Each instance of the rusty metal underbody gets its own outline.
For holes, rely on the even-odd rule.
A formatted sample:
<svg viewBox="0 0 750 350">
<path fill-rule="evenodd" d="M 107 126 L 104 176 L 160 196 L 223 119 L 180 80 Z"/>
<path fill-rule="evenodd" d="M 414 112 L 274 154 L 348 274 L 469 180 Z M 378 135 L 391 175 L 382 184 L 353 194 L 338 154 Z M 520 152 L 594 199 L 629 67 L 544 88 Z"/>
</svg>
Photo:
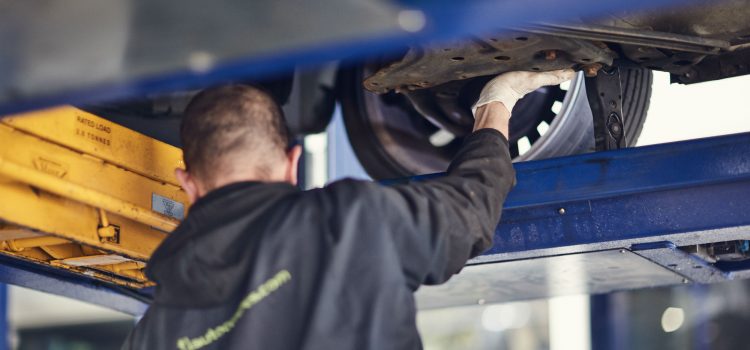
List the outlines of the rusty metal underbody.
<svg viewBox="0 0 750 350">
<path fill-rule="evenodd" d="M 473 79 L 515 70 L 546 71 L 567 68 L 582 70 L 589 75 L 595 75 L 597 70 L 614 62 L 670 72 L 674 80 L 683 83 L 691 83 L 750 73 L 750 64 L 734 64 L 739 60 L 750 58 L 750 7 L 746 0 L 710 1 L 701 6 L 670 11 L 663 11 L 646 14 L 618 14 L 592 21 L 584 20 L 563 24 L 540 24 L 502 30 L 494 34 L 468 37 L 462 40 L 432 43 L 410 47 L 400 58 L 386 58 L 373 64 L 378 66 L 364 82 L 364 88 L 382 94 L 391 91 L 409 93 L 416 90 L 435 89 L 434 94 L 457 96 L 462 88 Z"/>
</svg>

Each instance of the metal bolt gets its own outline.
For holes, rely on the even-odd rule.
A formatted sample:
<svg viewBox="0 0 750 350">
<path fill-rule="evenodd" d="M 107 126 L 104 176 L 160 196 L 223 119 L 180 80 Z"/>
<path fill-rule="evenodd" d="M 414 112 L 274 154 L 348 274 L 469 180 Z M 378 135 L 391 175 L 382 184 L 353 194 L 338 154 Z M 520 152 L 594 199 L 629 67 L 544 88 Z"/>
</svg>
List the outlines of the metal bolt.
<svg viewBox="0 0 750 350">
<path fill-rule="evenodd" d="M 557 56 L 557 54 L 556 50 L 548 50 L 544 52 L 545 54 L 545 59 L 548 60 L 555 60 Z"/>
<path fill-rule="evenodd" d="M 683 284 L 685 284 L 689 283 L 689 280 L 687 278 L 683 278 L 682 281 Z"/>
<path fill-rule="evenodd" d="M 560 208 L 559 207 L 558 212 L 561 215 L 565 215 L 566 213 L 566 212 L 565 208 Z"/>
<path fill-rule="evenodd" d="M 625 252 L 626 254 L 626 250 L 624 249 L 620 249 L 619 252 L 624 254 Z"/>
<path fill-rule="evenodd" d="M 583 70 L 586 77 L 596 77 L 598 73 L 598 72 L 603 66 L 599 63 L 592 63 L 594 64 L 587 65 L 583 67 Z"/>
<path fill-rule="evenodd" d="M 621 133 L 621 128 L 619 124 L 615 123 L 614 123 L 610 125 L 610 129 L 612 133 L 616 135 Z"/>
<path fill-rule="evenodd" d="M 115 236 L 116 234 L 116 230 L 114 226 L 107 226 L 105 227 L 101 227 L 96 230 L 101 238 L 111 238 Z"/>
</svg>

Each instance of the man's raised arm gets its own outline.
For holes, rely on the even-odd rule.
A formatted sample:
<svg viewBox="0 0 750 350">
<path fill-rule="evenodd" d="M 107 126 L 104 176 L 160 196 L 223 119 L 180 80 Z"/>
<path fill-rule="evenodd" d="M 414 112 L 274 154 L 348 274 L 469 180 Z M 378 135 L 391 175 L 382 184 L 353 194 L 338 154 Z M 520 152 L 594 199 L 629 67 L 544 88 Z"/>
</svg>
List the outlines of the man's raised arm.
<svg viewBox="0 0 750 350">
<path fill-rule="evenodd" d="M 409 286 L 415 289 L 421 284 L 435 284 L 444 282 L 463 267 L 467 260 L 480 254 L 491 247 L 494 230 L 499 221 L 503 203 L 509 191 L 516 182 L 508 147 L 508 126 L 511 111 L 516 101 L 528 93 L 542 86 L 559 84 L 572 78 L 575 73 L 570 70 L 540 73 L 522 72 L 505 73 L 491 80 L 482 91 L 479 99 L 472 109 L 475 116 L 474 132 L 465 138 L 464 143 L 447 170 L 446 176 L 384 188 L 381 206 L 388 214 L 384 218 L 392 233 L 398 255 Z"/>
</svg>

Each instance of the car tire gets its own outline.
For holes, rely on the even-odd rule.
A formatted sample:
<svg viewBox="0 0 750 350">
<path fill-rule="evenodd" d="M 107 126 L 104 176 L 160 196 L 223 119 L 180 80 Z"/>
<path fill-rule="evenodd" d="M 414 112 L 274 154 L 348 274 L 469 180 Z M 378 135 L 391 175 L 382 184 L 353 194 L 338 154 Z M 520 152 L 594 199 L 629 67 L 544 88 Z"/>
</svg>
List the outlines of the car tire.
<svg viewBox="0 0 750 350">
<path fill-rule="evenodd" d="M 373 179 L 381 179 L 401 177 L 445 171 L 450 161 L 462 142 L 459 137 L 436 147 L 431 137 L 441 132 L 395 93 L 380 95 L 365 90 L 362 86 L 363 77 L 369 74 L 364 66 L 356 66 L 339 71 L 337 86 L 344 121 L 350 142 L 362 166 Z M 570 84 L 566 92 L 543 88 L 529 95 L 517 104 L 512 122 L 524 122 L 515 116 L 525 114 L 517 110 L 532 111 L 531 116 L 550 112 L 550 99 L 559 99 L 558 112 L 543 118 L 525 117 L 532 122 L 547 123 L 546 133 L 540 135 L 536 128 L 523 127 L 515 129 L 535 134 L 531 146 L 524 152 L 518 152 L 519 143 L 526 135 L 511 135 L 511 151 L 514 161 L 535 160 L 590 152 L 594 150 L 593 124 L 591 112 L 586 95 L 583 76 L 579 74 Z M 651 94 L 652 71 L 642 68 L 621 68 L 621 80 L 623 92 L 623 110 L 627 143 L 632 146 L 636 143 L 645 122 Z"/>
</svg>

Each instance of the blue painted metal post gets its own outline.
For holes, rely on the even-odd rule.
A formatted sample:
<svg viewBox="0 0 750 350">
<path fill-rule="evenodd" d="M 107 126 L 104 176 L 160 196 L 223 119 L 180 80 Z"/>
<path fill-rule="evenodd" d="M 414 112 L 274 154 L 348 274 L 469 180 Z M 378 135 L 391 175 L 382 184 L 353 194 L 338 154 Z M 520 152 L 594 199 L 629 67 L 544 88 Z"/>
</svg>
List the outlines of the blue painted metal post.
<svg viewBox="0 0 750 350">
<path fill-rule="evenodd" d="M 592 349 L 624 350 L 633 348 L 629 332 L 631 311 L 627 302 L 627 298 L 621 294 L 603 294 L 601 295 L 595 295 L 590 298 L 591 306 L 591 339 Z"/>
<path fill-rule="evenodd" d="M 710 303 L 703 302 L 708 299 L 709 293 L 709 287 L 704 285 L 695 285 L 690 288 L 689 293 L 694 304 L 692 308 L 693 309 L 692 336 L 692 350 L 710 350 L 711 348 L 712 336 L 711 338 L 709 327 L 712 316 L 713 316 L 709 304 Z"/>
<path fill-rule="evenodd" d="M 9 343 L 9 331 L 8 308 L 8 287 L 5 283 L 0 283 L 0 350 L 6 350 L 10 348 Z"/>
</svg>

